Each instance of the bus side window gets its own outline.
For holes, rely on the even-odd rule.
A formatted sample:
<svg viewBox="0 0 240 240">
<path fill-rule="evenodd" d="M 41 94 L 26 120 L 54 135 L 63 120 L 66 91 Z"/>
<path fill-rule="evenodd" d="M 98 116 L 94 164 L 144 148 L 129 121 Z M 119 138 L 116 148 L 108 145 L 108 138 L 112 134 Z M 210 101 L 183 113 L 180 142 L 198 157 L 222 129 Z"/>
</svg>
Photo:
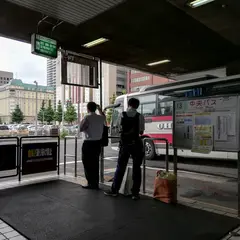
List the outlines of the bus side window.
<svg viewBox="0 0 240 240">
<path fill-rule="evenodd" d="M 143 116 L 154 116 L 156 113 L 155 106 L 157 105 L 154 103 L 145 103 L 141 105 L 141 112 Z"/>
<path fill-rule="evenodd" d="M 158 115 L 161 116 L 172 116 L 173 108 L 173 102 L 159 102 L 158 105 Z"/>
</svg>

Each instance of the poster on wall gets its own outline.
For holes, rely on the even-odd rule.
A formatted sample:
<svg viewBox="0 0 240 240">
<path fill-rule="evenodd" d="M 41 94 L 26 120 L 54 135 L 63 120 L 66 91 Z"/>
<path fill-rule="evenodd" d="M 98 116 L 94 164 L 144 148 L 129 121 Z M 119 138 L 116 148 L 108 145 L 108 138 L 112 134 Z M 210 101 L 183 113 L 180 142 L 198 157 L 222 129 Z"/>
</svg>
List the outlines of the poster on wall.
<svg viewBox="0 0 240 240">
<path fill-rule="evenodd" d="M 13 144 L 9 145 L 0 145 L 0 157 L 1 155 L 0 162 L 0 171 L 4 171 L 17 169 L 16 168 L 16 159 L 17 155 L 16 152 L 17 146 L 16 144 Z"/>
<path fill-rule="evenodd" d="M 193 135 L 192 152 L 207 154 L 209 154 L 213 149 L 213 125 L 194 125 L 193 128 Z"/>
<path fill-rule="evenodd" d="M 55 171 L 57 168 L 57 143 L 55 142 L 46 142 L 48 143 L 43 143 L 23 144 L 22 147 L 22 175 L 31 174 L 44 172 L 51 171 Z"/>
</svg>

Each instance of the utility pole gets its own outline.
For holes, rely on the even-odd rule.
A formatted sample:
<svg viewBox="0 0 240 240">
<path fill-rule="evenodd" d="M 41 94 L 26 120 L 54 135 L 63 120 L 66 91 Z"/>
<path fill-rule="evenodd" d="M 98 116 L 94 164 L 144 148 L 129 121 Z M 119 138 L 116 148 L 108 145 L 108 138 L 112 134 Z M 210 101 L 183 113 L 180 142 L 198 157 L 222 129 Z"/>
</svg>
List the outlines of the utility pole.
<svg viewBox="0 0 240 240">
<path fill-rule="evenodd" d="M 38 82 L 36 81 L 33 82 L 36 84 L 36 90 L 35 88 L 36 94 L 36 107 L 35 122 L 35 134 L 37 137 L 37 123 L 38 119 L 37 121 L 38 111 Z"/>
</svg>

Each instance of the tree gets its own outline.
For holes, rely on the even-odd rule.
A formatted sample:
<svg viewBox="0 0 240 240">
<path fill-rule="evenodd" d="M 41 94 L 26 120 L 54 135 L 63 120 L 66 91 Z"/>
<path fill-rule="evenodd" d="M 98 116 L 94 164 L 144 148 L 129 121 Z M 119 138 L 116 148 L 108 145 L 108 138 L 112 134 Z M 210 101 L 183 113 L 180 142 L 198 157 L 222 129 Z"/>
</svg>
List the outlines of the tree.
<svg viewBox="0 0 240 240">
<path fill-rule="evenodd" d="M 2 124 L 2 119 L 0 117 L 0 124 Z"/>
<path fill-rule="evenodd" d="M 110 123 L 111 121 L 113 110 L 112 108 L 111 108 L 107 110 L 106 117 L 107 123 Z M 114 104 L 115 102 L 116 96 L 115 92 L 112 96 L 111 98 L 110 96 L 110 101 L 109 102 L 110 104 Z"/>
<path fill-rule="evenodd" d="M 48 106 L 45 111 L 44 117 L 45 121 L 49 124 L 51 124 L 51 123 L 54 119 L 54 115 L 55 115 L 54 111 L 52 107 L 51 100 L 49 100 Z"/>
<path fill-rule="evenodd" d="M 57 107 L 57 109 L 54 116 L 54 120 L 58 122 L 59 122 L 60 125 L 62 121 L 63 113 L 62 104 L 60 100 L 59 101 Z"/>
<path fill-rule="evenodd" d="M 11 115 L 12 121 L 14 123 L 18 123 L 18 124 L 22 122 L 24 120 L 24 116 L 23 113 L 20 108 L 19 105 L 15 105 L 17 106 L 15 108 Z"/>
<path fill-rule="evenodd" d="M 45 110 L 46 112 L 45 106 L 45 102 L 43 99 L 41 108 L 38 114 L 38 119 L 43 125 L 45 118 L 44 120 L 45 116 Z"/>
<path fill-rule="evenodd" d="M 64 114 L 64 119 L 67 123 L 72 124 L 72 122 L 76 121 L 77 119 L 77 113 L 75 108 L 72 104 L 71 101 L 69 101 L 66 108 L 66 112 Z"/>
<path fill-rule="evenodd" d="M 123 89 L 122 92 L 122 94 L 127 94 L 127 93 L 126 89 Z"/>
</svg>

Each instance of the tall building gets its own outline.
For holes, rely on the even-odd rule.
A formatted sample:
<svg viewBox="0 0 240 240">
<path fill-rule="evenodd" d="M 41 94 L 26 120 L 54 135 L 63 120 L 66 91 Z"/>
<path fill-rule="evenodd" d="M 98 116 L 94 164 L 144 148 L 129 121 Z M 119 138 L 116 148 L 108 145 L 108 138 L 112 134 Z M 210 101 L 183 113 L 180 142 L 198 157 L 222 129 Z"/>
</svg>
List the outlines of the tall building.
<svg viewBox="0 0 240 240">
<path fill-rule="evenodd" d="M 3 84 L 8 84 L 11 79 L 13 79 L 13 73 L 11 72 L 4 71 L 0 71 L 0 86 L 5 85 Z"/>
<path fill-rule="evenodd" d="M 117 76 L 116 83 L 116 94 L 117 96 L 122 95 L 126 90 L 127 92 L 127 81 L 128 73 L 128 69 L 124 67 L 117 67 L 117 74 L 116 78 Z"/>
<path fill-rule="evenodd" d="M 0 86 L 0 107 L 1 105 L 0 116 L 2 122 L 9 123 L 11 122 L 11 114 L 14 110 L 18 104 L 23 113 L 25 117 L 24 122 L 33 123 L 35 120 L 36 110 L 36 106 L 39 113 L 43 99 L 45 101 L 54 100 L 54 88 L 46 86 L 38 85 L 37 90 L 37 100 L 36 97 L 36 85 L 22 82 L 22 80 L 18 79 L 13 79 L 6 85 Z"/>
<path fill-rule="evenodd" d="M 51 87 L 55 90 L 53 91 L 56 92 L 56 85 L 58 70 L 60 66 L 59 67 L 60 60 L 59 56 L 57 59 L 47 59 L 47 86 Z M 53 105 L 54 106 L 56 106 L 56 96 L 54 96 Z"/>
<path fill-rule="evenodd" d="M 172 82 L 173 80 L 166 78 L 157 76 L 142 72 L 134 70 L 130 70 L 128 73 L 127 87 L 127 91 L 128 93 L 135 92 L 139 91 L 141 87 L 143 87 L 151 85 L 156 85 L 165 84 L 169 82 Z"/>
</svg>

